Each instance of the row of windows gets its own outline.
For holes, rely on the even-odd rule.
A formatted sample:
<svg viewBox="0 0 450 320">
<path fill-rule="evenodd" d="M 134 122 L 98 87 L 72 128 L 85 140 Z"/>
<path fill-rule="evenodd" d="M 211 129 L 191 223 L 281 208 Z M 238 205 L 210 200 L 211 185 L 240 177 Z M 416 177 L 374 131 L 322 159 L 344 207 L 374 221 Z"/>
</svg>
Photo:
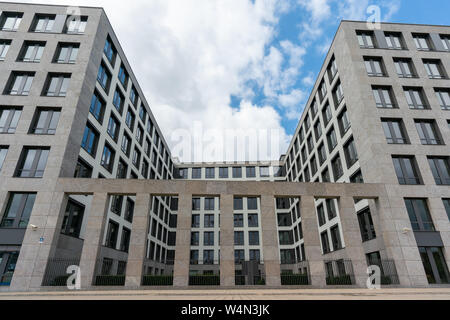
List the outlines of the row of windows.
<svg viewBox="0 0 450 320">
<path fill-rule="evenodd" d="M 24 41 L 24 42 L 17 58 L 17 62 L 39 63 L 41 61 L 44 51 L 46 45 L 46 41 Z M 59 42 L 52 60 L 53 63 L 64 64 L 72 64 L 76 63 L 80 45 L 79 43 L 73 43 Z M 0 39 L 0 61 L 5 59 L 11 45 L 12 41 L 10 40 Z"/>
<path fill-rule="evenodd" d="M 432 40 L 430 34 L 422 33 L 412 33 L 412 37 L 415 44 L 417 50 L 424 51 L 433 51 L 438 50 L 435 44 Z M 388 49 L 399 50 L 408 50 L 402 34 L 401 32 L 384 32 L 385 39 Z M 356 31 L 357 35 L 358 42 L 361 48 L 380 48 L 380 44 L 376 40 L 372 31 Z M 443 50 L 450 51 L 450 35 L 440 34 L 439 39 Z"/>
<path fill-rule="evenodd" d="M 387 77 L 389 76 L 382 57 L 364 56 L 364 61 L 366 69 L 368 76 L 375 77 Z M 418 75 L 414 65 L 412 59 L 408 58 L 393 58 L 394 63 L 397 74 L 400 78 L 418 78 Z M 448 77 L 445 69 L 440 59 L 422 59 L 423 63 L 429 79 L 447 79 Z"/>
<path fill-rule="evenodd" d="M 221 167 L 220 166 L 217 171 L 214 167 L 210 167 L 206 168 L 178 168 L 177 171 L 176 178 L 181 179 L 187 179 L 188 177 L 189 170 L 191 170 L 191 179 L 202 179 L 202 172 L 204 172 L 205 179 L 215 179 L 217 176 L 217 172 L 218 170 L 218 178 L 222 179 L 226 179 L 230 177 L 229 172 L 231 169 L 231 178 L 243 178 L 243 168 L 241 167 Z M 257 167 L 251 166 L 245 168 L 246 178 L 256 178 Z M 259 168 L 259 177 L 269 177 L 270 175 L 269 166 L 264 166 Z M 274 177 L 283 177 L 282 167 L 278 166 L 274 168 Z"/>
<path fill-rule="evenodd" d="M 28 96 L 30 92 L 35 75 L 35 72 L 31 72 L 13 71 L 8 81 L 3 94 L 11 95 Z M 67 94 L 71 76 L 71 74 L 65 73 L 49 73 L 43 88 L 42 93 L 43 96 L 52 97 L 65 97 Z"/>
<path fill-rule="evenodd" d="M 406 185 L 413 185 L 424 184 L 416 161 L 414 156 L 404 155 L 396 155 L 392 156 L 394 167 L 398 180 L 399 184 Z M 450 157 L 446 156 L 441 157 L 437 156 L 428 156 L 427 159 L 434 178 L 437 185 L 450 185 Z"/>
<path fill-rule="evenodd" d="M 36 110 L 28 132 L 29 134 L 50 135 L 55 135 L 60 116 L 61 112 L 61 108 L 38 107 Z M 0 107 L 0 133 L 11 134 L 15 133 L 22 113 L 22 107 Z"/>
<path fill-rule="evenodd" d="M 28 32 L 45 33 L 51 33 L 56 32 L 55 27 L 56 14 L 44 14 L 36 13 Z M 21 23 L 23 16 L 23 12 L 2 12 L 0 19 L 0 31 L 17 31 Z M 88 17 L 86 16 L 75 16 L 71 15 L 66 18 L 64 26 L 63 33 L 72 34 L 83 34 L 86 28 Z"/>
<path fill-rule="evenodd" d="M 18 163 L 14 172 L 14 177 L 27 178 L 42 178 L 44 174 L 45 169 L 50 151 L 50 147 L 24 147 L 21 153 Z M 0 170 L 1 170 L 7 155 L 9 147 L 7 146 L 0 146 Z"/>
<path fill-rule="evenodd" d="M 383 118 L 381 119 L 384 132 L 388 143 L 391 144 L 409 144 L 410 142 L 405 126 L 402 119 L 398 118 Z M 414 121 L 420 140 L 423 145 L 443 145 L 444 143 L 442 136 L 439 130 L 435 120 L 425 119 L 415 119 Z"/>
<path fill-rule="evenodd" d="M 422 87 L 403 87 L 403 89 L 408 105 L 410 109 L 417 109 L 422 110 L 427 109 L 431 109 L 430 104 Z M 378 108 L 398 108 L 398 104 L 394 94 L 391 86 L 372 86 L 372 90 L 375 101 Z M 450 110 L 450 88 L 434 88 L 435 93 L 440 105 L 442 110 Z"/>
</svg>

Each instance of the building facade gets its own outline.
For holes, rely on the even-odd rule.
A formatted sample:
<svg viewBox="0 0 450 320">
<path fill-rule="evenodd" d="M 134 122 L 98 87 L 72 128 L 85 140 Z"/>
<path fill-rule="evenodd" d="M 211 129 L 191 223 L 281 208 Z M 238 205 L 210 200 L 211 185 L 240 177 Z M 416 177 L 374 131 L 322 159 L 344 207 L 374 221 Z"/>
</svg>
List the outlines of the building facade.
<svg viewBox="0 0 450 320">
<path fill-rule="evenodd" d="M 383 23 L 380 30 L 369 30 L 365 22 L 343 21 L 338 30 L 286 154 L 277 161 L 203 164 L 180 163 L 174 159 L 103 9 L 83 7 L 74 15 L 69 7 L 2 3 L 0 7 L 0 157 L 0 290 L 43 290 L 66 286 L 68 266 L 79 266 L 82 288 L 217 285 L 225 286 L 246 285 L 365 286 L 368 265 L 380 267 L 382 285 L 408 287 L 449 284 L 450 240 L 450 64 L 450 27 Z"/>
</svg>

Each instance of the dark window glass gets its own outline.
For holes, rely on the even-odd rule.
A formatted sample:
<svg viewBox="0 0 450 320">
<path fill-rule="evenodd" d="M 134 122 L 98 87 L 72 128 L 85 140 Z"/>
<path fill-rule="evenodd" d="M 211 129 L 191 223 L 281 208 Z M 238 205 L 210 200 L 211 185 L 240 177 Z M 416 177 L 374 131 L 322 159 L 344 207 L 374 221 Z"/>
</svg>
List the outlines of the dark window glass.
<svg viewBox="0 0 450 320">
<path fill-rule="evenodd" d="M 428 157 L 428 161 L 434 178 L 437 185 L 450 185 L 450 162 L 449 157 Z"/>
<path fill-rule="evenodd" d="M 405 203 L 412 227 L 414 231 L 435 231 L 434 225 L 425 199 L 405 199 Z"/>
<path fill-rule="evenodd" d="M 21 159 L 15 173 L 15 177 L 32 178 L 42 178 L 44 173 L 48 157 L 50 150 L 49 148 L 33 148 L 25 147 L 22 152 L 20 159 Z"/>
<path fill-rule="evenodd" d="M 9 199 L 6 208 L 2 221 L 1 226 L 3 228 L 27 228 L 29 219 L 35 202 L 36 194 L 34 193 L 10 193 Z"/>
<path fill-rule="evenodd" d="M 393 156 L 393 162 L 397 177 L 400 184 L 421 184 L 421 180 L 417 166 L 414 157 L 404 156 Z"/>
<path fill-rule="evenodd" d="M 0 133 L 8 133 L 10 134 L 15 133 L 18 123 L 23 109 L 19 108 L 5 107 L 0 107 Z"/>
<path fill-rule="evenodd" d="M 375 228 L 374 227 L 371 214 L 371 213 L 368 207 L 358 213 L 358 218 L 360 229 L 362 240 L 363 242 L 376 238 Z"/>
</svg>

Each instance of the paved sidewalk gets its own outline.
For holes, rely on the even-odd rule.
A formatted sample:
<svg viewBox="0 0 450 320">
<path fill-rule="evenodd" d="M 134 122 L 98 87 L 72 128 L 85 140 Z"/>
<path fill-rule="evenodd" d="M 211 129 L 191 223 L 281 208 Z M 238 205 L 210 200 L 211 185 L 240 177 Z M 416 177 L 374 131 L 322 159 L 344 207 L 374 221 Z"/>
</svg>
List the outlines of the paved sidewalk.
<svg viewBox="0 0 450 320">
<path fill-rule="evenodd" d="M 222 300 L 398 300 L 450 300 L 450 288 L 428 288 L 418 289 L 407 288 L 403 289 L 382 289 L 378 290 L 358 289 L 269 289 L 247 290 L 167 290 L 101 291 L 70 291 L 48 292 L 6 292 L 0 293 L 0 300 L 106 300 Z"/>
</svg>

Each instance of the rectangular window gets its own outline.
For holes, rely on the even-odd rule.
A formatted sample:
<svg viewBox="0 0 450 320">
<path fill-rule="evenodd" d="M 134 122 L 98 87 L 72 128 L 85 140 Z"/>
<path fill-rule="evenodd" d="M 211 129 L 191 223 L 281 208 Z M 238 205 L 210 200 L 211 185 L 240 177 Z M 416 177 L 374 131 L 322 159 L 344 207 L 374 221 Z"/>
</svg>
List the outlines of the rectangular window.
<svg viewBox="0 0 450 320">
<path fill-rule="evenodd" d="M 74 178 L 91 178 L 92 176 L 92 172 L 93 170 L 91 166 L 85 161 L 80 158 L 79 158 L 77 162 L 76 169 L 75 168 Z"/>
<path fill-rule="evenodd" d="M 325 99 L 327 92 L 327 88 L 326 84 L 324 80 L 322 80 L 322 81 L 319 88 L 319 97 L 321 102 Z"/>
<path fill-rule="evenodd" d="M 234 231 L 234 245 L 238 246 L 239 245 L 244 245 L 244 232 L 242 231 Z"/>
<path fill-rule="evenodd" d="M 382 58 L 376 57 L 365 57 L 364 60 L 368 76 L 382 77 L 387 75 L 386 74 L 385 69 L 382 60 Z"/>
<path fill-rule="evenodd" d="M 329 232 L 325 231 L 320 234 L 322 247 L 323 253 L 324 254 L 331 252 L 330 247 L 328 235 L 328 233 Z"/>
<path fill-rule="evenodd" d="M 326 222 L 325 217 L 325 213 L 323 204 L 320 204 L 317 208 L 318 219 L 319 225 L 320 226 L 324 225 Z"/>
<path fill-rule="evenodd" d="M 428 105 L 422 88 L 414 87 L 404 87 L 404 90 L 407 101 L 408 104 L 410 109 L 428 109 Z"/>
<path fill-rule="evenodd" d="M 320 119 L 318 119 L 318 120 L 314 126 L 314 131 L 316 140 L 317 142 L 320 138 L 322 134 L 322 129 L 320 121 Z"/>
<path fill-rule="evenodd" d="M 131 232 L 129 229 L 123 227 L 122 232 L 120 247 L 120 251 L 127 252 L 128 252 L 129 248 Z M 119 270 L 118 273 L 119 275 Z"/>
<path fill-rule="evenodd" d="M 316 158 L 317 157 L 313 156 L 310 161 L 311 174 L 312 178 L 316 173 L 318 169 L 317 166 Z"/>
<path fill-rule="evenodd" d="M 123 137 L 122 138 L 121 149 L 128 158 L 130 156 L 131 146 L 131 138 L 127 135 L 129 134 L 124 133 Z"/>
<path fill-rule="evenodd" d="M 443 203 L 449 220 L 450 222 L 450 199 L 443 199 Z"/>
<path fill-rule="evenodd" d="M 95 117 L 100 124 L 103 122 L 103 118 L 106 106 L 106 103 L 99 93 L 95 90 L 91 100 L 90 111 L 90 113 Z"/>
<path fill-rule="evenodd" d="M 442 44 L 445 50 L 450 51 L 450 35 L 443 35 L 441 34 L 440 36 Z"/>
<path fill-rule="evenodd" d="M 344 145 L 344 152 L 348 169 L 358 160 L 358 156 L 355 144 L 353 137 Z"/>
<path fill-rule="evenodd" d="M 21 22 L 23 15 L 23 13 L 13 12 L 2 12 L 0 23 L 0 29 L 3 31 L 17 31 Z"/>
<path fill-rule="evenodd" d="M 197 211 L 201 210 L 200 209 L 200 198 L 192 198 L 192 210 Z"/>
<path fill-rule="evenodd" d="M 399 184 L 406 185 L 413 185 L 422 184 L 421 180 L 416 162 L 414 157 L 408 156 L 393 156 L 392 158 Z"/>
<path fill-rule="evenodd" d="M 327 134 L 327 138 L 328 146 L 330 153 L 332 152 L 337 145 L 337 139 L 336 134 L 333 126 L 330 131 Z"/>
<path fill-rule="evenodd" d="M 440 104 L 442 110 L 450 110 L 450 89 L 435 89 L 435 92 Z"/>
<path fill-rule="evenodd" d="M 408 139 L 406 133 L 406 131 L 404 127 L 403 122 L 401 119 L 382 119 L 382 125 L 387 141 L 387 143 L 392 144 L 406 144 L 408 143 Z"/>
<path fill-rule="evenodd" d="M 417 49 L 423 51 L 428 51 L 432 50 L 431 42 L 428 34 L 413 34 L 413 39 L 415 43 Z"/>
<path fill-rule="evenodd" d="M 207 228 L 214 228 L 214 214 L 205 214 L 204 217 L 204 227 Z"/>
<path fill-rule="evenodd" d="M 337 216 L 337 212 L 335 204 L 335 200 L 333 199 L 326 199 L 325 203 L 326 203 L 327 212 L 328 220 L 332 220 L 333 219 Z"/>
<path fill-rule="evenodd" d="M 322 182 L 327 183 L 327 182 L 331 182 L 329 171 L 327 166 L 322 172 L 321 176 L 322 178 Z"/>
<path fill-rule="evenodd" d="M 293 244 L 294 241 L 293 236 L 292 230 L 290 231 L 280 231 L 278 232 L 279 236 L 279 244 L 282 245 L 289 245 Z"/>
<path fill-rule="evenodd" d="M 374 41 L 373 33 L 368 31 L 357 31 L 357 37 L 360 48 L 375 48 Z"/>
<path fill-rule="evenodd" d="M 110 37 L 108 36 L 105 43 L 104 49 L 104 53 L 107 58 L 111 64 L 112 65 L 114 66 L 115 62 L 115 57 L 116 59 L 117 52 L 114 46 Z"/>
<path fill-rule="evenodd" d="M 411 59 L 399 58 L 394 58 L 394 63 L 397 73 L 400 78 L 413 78 L 417 77 L 415 71 L 412 60 Z"/>
<path fill-rule="evenodd" d="M 79 44 L 75 43 L 59 43 L 57 49 L 55 57 L 54 62 L 62 64 L 72 64 L 76 63 L 76 61 L 79 49 Z"/>
<path fill-rule="evenodd" d="M 350 178 L 350 183 L 364 183 L 363 174 L 362 176 L 361 170 L 358 170 L 357 172 L 353 174 Z"/>
<path fill-rule="evenodd" d="M 234 214 L 234 227 L 243 227 L 243 214 Z"/>
<path fill-rule="evenodd" d="M 2 133 L 6 133 L 10 134 L 15 133 L 20 117 L 22 112 L 22 108 L 0 107 L 0 134 Z"/>
<path fill-rule="evenodd" d="M 385 37 L 387 45 L 389 49 L 397 50 L 401 50 L 405 48 L 404 47 L 401 33 L 387 32 L 385 32 Z"/>
<path fill-rule="evenodd" d="M 258 200 L 257 202 L 258 198 L 254 197 L 248 197 L 247 200 L 247 209 L 250 210 L 257 210 Z"/>
<path fill-rule="evenodd" d="M 11 44 L 11 40 L 4 40 L 0 39 L 0 61 L 3 61 L 6 57 L 7 53 L 9 50 Z"/>
<path fill-rule="evenodd" d="M 110 137 L 111 137 L 116 143 L 119 135 L 120 127 L 119 121 L 116 118 L 112 112 L 108 123 L 107 132 Z"/>
<path fill-rule="evenodd" d="M 23 62 L 30 62 L 39 63 L 42 57 L 44 49 L 46 43 L 44 42 L 32 41 L 25 41 L 21 50 L 19 54 L 18 61 Z"/>
<path fill-rule="evenodd" d="M 332 227 L 331 226 L 330 231 L 332 240 L 333 248 L 334 251 L 341 249 L 342 249 L 342 245 L 340 236 L 339 227 L 340 226 L 336 225 Z"/>
<path fill-rule="evenodd" d="M 214 246 L 214 232 L 207 231 L 209 232 L 203 232 L 203 245 L 208 246 Z"/>
<path fill-rule="evenodd" d="M 228 167 L 220 167 L 219 170 L 219 178 L 228 178 Z"/>
<path fill-rule="evenodd" d="M 55 15 L 48 15 L 36 14 L 34 21 L 31 28 L 31 31 L 35 32 L 39 32 L 43 33 L 48 32 L 52 32 L 55 21 Z"/>
<path fill-rule="evenodd" d="M 134 86 L 133 85 L 130 91 L 130 99 L 133 105 L 136 106 L 138 101 L 138 94 L 137 96 L 136 90 Z"/>
<path fill-rule="evenodd" d="M 232 174 L 233 178 L 242 178 L 242 168 L 240 167 L 232 167 Z"/>
<path fill-rule="evenodd" d="M 134 151 L 133 152 L 132 162 L 135 167 L 139 169 L 140 164 L 141 154 L 139 150 L 135 147 Z"/>
<path fill-rule="evenodd" d="M 447 77 L 443 66 L 441 61 L 439 60 L 435 60 L 423 59 L 423 62 L 428 75 L 430 79 L 446 79 Z"/>
<path fill-rule="evenodd" d="M 292 222 L 291 215 L 290 213 L 278 213 L 277 216 L 278 226 L 283 226 L 287 227 L 292 226 Z"/>
<path fill-rule="evenodd" d="M 439 145 L 443 144 L 441 137 L 435 122 L 434 120 L 415 120 L 416 129 L 417 129 L 421 143 L 424 145 Z"/>
<path fill-rule="evenodd" d="M 60 74 L 50 73 L 48 76 L 46 85 L 43 94 L 48 97 L 65 97 L 67 94 L 67 89 L 69 88 L 70 78 L 70 74 Z"/>
<path fill-rule="evenodd" d="M 3 218 L 1 224 L 1 228 L 27 228 L 29 219 L 35 202 L 36 194 L 34 193 L 10 193 L 9 198 Z"/>
<path fill-rule="evenodd" d="M 128 127 L 131 131 L 132 132 L 134 131 L 135 117 L 135 116 L 130 107 L 129 107 L 127 111 L 125 122 Z"/>
<path fill-rule="evenodd" d="M 144 134 L 144 130 L 139 124 L 136 131 L 136 133 L 135 137 L 138 143 L 142 146 L 143 142 Z"/>
<path fill-rule="evenodd" d="M 100 84 L 107 94 L 109 92 L 109 88 L 111 80 L 111 74 L 104 63 L 101 63 L 97 76 L 97 79 Z"/>
<path fill-rule="evenodd" d="M 2 167 L 6 157 L 8 151 L 8 147 L 4 146 L 0 146 L 0 173 L 2 168 Z"/>
<path fill-rule="evenodd" d="M 200 226 L 200 215 L 198 214 L 193 214 L 191 220 L 191 227 L 194 228 L 199 228 Z"/>
<path fill-rule="evenodd" d="M 106 143 L 104 147 L 100 164 L 107 170 L 110 172 L 112 172 L 114 163 L 115 153 L 113 148 Z"/>
<path fill-rule="evenodd" d="M 334 180 L 337 181 L 343 174 L 343 169 L 340 157 L 338 154 L 332 161 L 331 163 L 334 177 Z"/>
<path fill-rule="evenodd" d="M 147 112 L 144 105 L 142 103 L 139 110 L 139 116 L 144 125 L 145 125 L 147 114 Z"/>
<path fill-rule="evenodd" d="M 260 177 L 269 177 L 269 167 L 260 167 Z"/>
<path fill-rule="evenodd" d="M 215 168 L 205 168 L 205 178 L 208 179 L 214 179 L 215 177 Z"/>
<path fill-rule="evenodd" d="M 33 72 L 12 72 L 10 79 L 8 83 L 7 89 L 5 93 L 11 95 L 18 95 L 25 96 L 29 95 L 35 73 Z"/>
<path fill-rule="evenodd" d="M 105 244 L 105 246 L 109 248 L 116 249 L 117 243 L 118 234 L 119 230 L 119 225 L 111 220 L 109 220 L 108 226 L 106 239 Z"/>
<path fill-rule="evenodd" d="M 393 92 L 391 87 L 384 87 L 372 86 L 372 90 L 376 104 L 377 108 L 396 108 Z"/>
<path fill-rule="evenodd" d="M 337 109 L 344 97 L 344 94 L 340 80 L 336 85 L 333 91 L 333 96 L 335 104 L 335 108 Z"/>
<path fill-rule="evenodd" d="M 30 178 L 42 178 L 44 173 L 47 162 L 48 157 L 50 150 L 49 148 L 37 148 L 25 147 L 22 152 L 20 159 L 21 159 L 15 173 L 15 177 Z"/>
<path fill-rule="evenodd" d="M 37 108 L 32 124 L 30 128 L 30 133 L 35 134 L 49 135 L 53 135 L 56 133 L 56 129 L 58 124 L 61 112 L 61 109 L 57 108 Z"/>
<path fill-rule="evenodd" d="M 258 227 L 259 223 L 258 222 L 258 214 L 248 214 L 248 227 Z"/>
<path fill-rule="evenodd" d="M 191 246 L 198 246 L 199 244 L 199 232 L 197 231 L 195 232 L 191 232 Z"/>
<path fill-rule="evenodd" d="M 85 128 L 81 145 L 81 147 L 93 157 L 95 158 L 96 156 L 98 142 L 99 138 L 99 134 L 94 128 L 91 124 L 88 123 Z"/>
<path fill-rule="evenodd" d="M 201 179 L 201 174 L 202 168 L 192 168 L 192 179 Z"/>
<path fill-rule="evenodd" d="M 327 103 L 323 109 L 322 113 L 323 117 L 324 125 L 326 127 L 330 121 L 332 117 L 332 114 L 331 109 L 328 103 Z"/>
<path fill-rule="evenodd" d="M 72 17 L 74 16 L 69 16 L 66 21 L 65 33 L 70 34 L 83 34 L 85 31 L 87 23 L 88 17 L 86 16 L 78 16 Z"/>
<path fill-rule="evenodd" d="M 215 210 L 215 198 L 205 198 L 205 208 L 203 209 L 208 210 Z"/>
<path fill-rule="evenodd" d="M 374 226 L 370 210 L 371 209 L 368 208 L 364 209 L 358 213 L 358 221 L 359 223 L 362 240 L 363 242 L 371 240 L 377 237 L 376 236 L 376 235 Z"/>
<path fill-rule="evenodd" d="M 338 71 L 336 61 L 334 57 L 333 57 L 328 67 L 329 81 L 331 83 L 335 77 Z M 313 114 L 313 118 L 315 114 L 315 112 L 314 111 Z M 317 109 L 316 110 L 317 112 Z"/>
<path fill-rule="evenodd" d="M 350 122 L 348 118 L 347 110 L 345 107 L 342 112 L 339 114 L 338 118 L 338 122 L 341 135 L 342 138 L 351 126 Z"/>
<path fill-rule="evenodd" d="M 234 197 L 234 202 L 233 206 L 234 210 L 243 210 L 243 198 L 241 197 Z"/>
<path fill-rule="evenodd" d="M 246 167 L 246 177 L 248 178 L 252 178 L 256 177 L 256 172 L 255 167 Z"/>
<path fill-rule="evenodd" d="M 61 233 L 72 237 L 79 238 L 85 209 L 85 206 L 69 198 L 65 212 L 62 224 Z"/>
<path fill-rule="evenodd" d="M 116 178 L 119 179 L 126 179 L 128 170 L 128 167 L 126 163 L 121 159 L 120 159 L 118 163 L 117 173 Z"/>
<path fill-rule="evenodd" d="M 115 213 L 116 215 L 121 216 L 122 209 L 123 203 L 123 196 L 115 195 L 111 197 L 111 206 L 110 208 L 111 212 Z"/>
<path fill-rule="evenodd" d="M 126 90 L 128 82 L 129 78 L 129 75 L 124 65 L 122 64 L 119 70 L 119 72 L 118 77 L 120 82 Z"/>
<path fill-rule="evenodd" d="M 435 231 L 434 225 L 429 211 L 427 203 L 425 199 L 420 199 L 409 198 L 405 199 L 405 203 L 412 227 L 414 231 Z"/>
<path fill-rule="evenodd" d="M 450 185 L 450 162 L 449 157 L 428 157 L 428 161 L 434 178 L 437 185 Z"/>
<path fill-rule="evenodd" d="M 249 237 L 249 245 L 259 245 L 259 232 L 257 231 L 249 231 L 248 235 Z"/>
<path fill-rule="evenodd" d="M 318 156 L 320 165 L 321 165 L 326 161 L 327 157 L 325 146 L 323 143 L 319 146 L 318 151 Z"/>
<path fill-rule="evenodd" d="M 419 250 L 425 271 L 427 277 L 428 283 L 433 284 L 448 284 L 450 280 L 450 276 L 443 252 L 441 247 L 419 247 Z"/>
</svg>

